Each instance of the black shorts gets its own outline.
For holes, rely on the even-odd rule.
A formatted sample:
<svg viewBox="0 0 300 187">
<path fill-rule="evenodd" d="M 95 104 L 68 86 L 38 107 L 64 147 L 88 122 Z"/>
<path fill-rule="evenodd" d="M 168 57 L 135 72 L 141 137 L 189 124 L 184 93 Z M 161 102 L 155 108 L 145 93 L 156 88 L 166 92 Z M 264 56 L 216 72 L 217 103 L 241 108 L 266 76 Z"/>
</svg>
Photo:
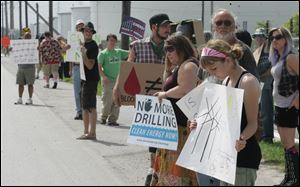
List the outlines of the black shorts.
<svg viewBox="0 0 300 187">
<path fill-rule="evenodd" d="M 156 153 L 157 148 L 153 147 L 149 147 L 149 152 L 152 153 Z"/>
<path fill-rule="evenodd" d="M 278 127 L 295 128 L 299 125 L 298 124 L 299 110 L 298 111 L 295 107 L 289 108 L 282 108 L 275 106 L 275 123 Z"/>
<path fill-rule="evenodd" d="M 83 110 L 88 110 L 89 112 L 93 109 L 96 109 L 96 101 L 97 89 L 98 81 L 82 81 L 81 84 L 81 106 Z"/>
</svg>

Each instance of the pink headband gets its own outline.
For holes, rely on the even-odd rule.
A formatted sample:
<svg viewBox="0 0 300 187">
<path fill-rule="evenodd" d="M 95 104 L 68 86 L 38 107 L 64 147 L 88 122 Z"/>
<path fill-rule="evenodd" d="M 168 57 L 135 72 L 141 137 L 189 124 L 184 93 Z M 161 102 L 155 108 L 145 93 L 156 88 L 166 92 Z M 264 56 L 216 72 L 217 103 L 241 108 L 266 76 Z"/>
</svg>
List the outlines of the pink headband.
<svg viewBox="0 0 300 187">
<path fill-rule="evenodd" d="M 228 56 L 226 55 L 225 54 L 213 49 L 209 48 L 203 48 L 202 51 L 201 57 L 205 56 L 214 57 L 225 58 Z"/>
</svg>

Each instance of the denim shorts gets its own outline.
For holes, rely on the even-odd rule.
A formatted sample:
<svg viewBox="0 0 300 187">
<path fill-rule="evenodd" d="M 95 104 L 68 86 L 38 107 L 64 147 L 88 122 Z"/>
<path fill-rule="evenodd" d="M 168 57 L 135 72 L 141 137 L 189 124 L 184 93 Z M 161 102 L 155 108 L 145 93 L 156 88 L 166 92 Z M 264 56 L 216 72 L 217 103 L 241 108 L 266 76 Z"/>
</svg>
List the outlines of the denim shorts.
<svg viewBox="0 0 300 187">
<path fill-rule="evenodd" d="M 298 111 L 295 107 L 289 108 L 282 108 L 275 106 L 275 124 L 280 127 L 292 128 L 296 128 L 298 125 L 299 109 Z"/>
</svg>

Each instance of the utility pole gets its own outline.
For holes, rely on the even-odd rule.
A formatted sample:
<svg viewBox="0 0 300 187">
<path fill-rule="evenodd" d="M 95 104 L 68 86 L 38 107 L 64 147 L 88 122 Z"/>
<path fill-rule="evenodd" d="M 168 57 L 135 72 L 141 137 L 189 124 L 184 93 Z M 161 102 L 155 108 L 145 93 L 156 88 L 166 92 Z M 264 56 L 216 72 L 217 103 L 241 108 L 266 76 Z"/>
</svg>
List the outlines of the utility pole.
<svg viewBox="0 0 300 187">
<path fill-rule="evenodd" d="M 211 19 L 213 17 L 214 11 L 214 3 L 215 2 L 211 1 Z M 213 26 L 211 22 L 211 32 L 213 32 Z"/>
<path fill-rule="evenodd" d="M 204 29 L 204 14 L 205 6 L 204 8 L 205 4 L 205 1 L 202 1 L 202 16 L 201 20 L 202 18 L 202 23 Z"/>
<path fill-rule="evenodd" d="M 28 29 L 28 1 L 25 1 L 25 24 Z"/>
<path fill-rule="evenodd" d="M 28 3 L 28 7 L 35 13 L 39 15 L 39 19 L 40 19 L 48 26 L 49 26 L 49 22 L 39 13 L 35 10 L 36 9 L 32 7 L 34 6 L 32 6 L 29 4 Z M 58 35 L 60 35 L 60 33 L 54 28 L 53 27 L 53 32 L 57 34 Z"/>
<path fill-rule="evenodd" d="M 20 37 L 22 36 L 22 1 L 19 1 L 19 23 Z"/>
<path fill-rule="evenodd" d="M 36 24 L 36 37 L 38 40 L 39 36 L 39 5 L 40 4 L 36 3 L 36 12 L 37 10 L 36 17 L 37 17 Z"/>
<path fill-rule="evenodd" d="M 4 3 L 1 2 L 1 39 L 4 35 Z"/>
<path fill-rule="evenodd" d="M 126 16 L 130 16 L 131 12 L 131 1 L 122 1 L 122 18 L 121 18 L 123 22 L 123 18 Z M 129 36 L 127 36 L 123 34 L 121 36 L 121 48 L 125 50 L 128 50 L 129 48 Z"/>
<path fill-rule="evenodd" d="M 14 1 L 10 1 L 10 29 L 13 30 L 14 30 Z"/>
<path fill-rule="evenodd" d="M 53 37 L 53 1 L 49 1 L 49 31 Z"/>
<path fill-rule="evenodd" d="M 7 5 L 7 1 L 5 1 L 5 18 L 6 26 L 5 31 L 5 35 L 8 35 L 9 31 L 8 30 L 8 16 Z"/>
</svg>

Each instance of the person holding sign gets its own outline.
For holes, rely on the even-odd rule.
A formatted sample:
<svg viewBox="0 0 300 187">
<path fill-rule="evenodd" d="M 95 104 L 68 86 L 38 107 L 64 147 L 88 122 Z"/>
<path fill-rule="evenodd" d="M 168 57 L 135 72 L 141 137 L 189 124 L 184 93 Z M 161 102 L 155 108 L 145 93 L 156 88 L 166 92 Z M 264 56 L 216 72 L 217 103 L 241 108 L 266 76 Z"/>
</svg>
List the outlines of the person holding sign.
<svg viewBox="0 0 300 187">
<path fill-rule="evenodd" d="M 171 28 L 170 23 L 172 23 L 169 18 L 168 14 L 158 14 L 151 17 L 149 21 L 150 27 L 152 34 L 151 36 L 141 40 L 137 40 L 133 41 L 130 45 L 129 56 L 127 61 L 137 63 L 147 63 L 164 64 L 165 60 L 165 51 L 163 50 L 164 42 L 167 39 L 171 32 Z M 154 156 L 155 158 L 156 148 L 150 147 L 149 149 L 150 155 L 151 153 L 150 160 L 151 160 L 150 167 L 147 177 L 146 176 L 145 186 L 149 186 L 152 178 L 153 170 Z M 117 80 L 113 90 L 113 97 L 114 103 L 120 106 L 121 102 L 119 86 L 119 81 Z"/>
<path fill-rule="evenodd" d="M 238 64 L 238 60 L 243 56 L 242 47 L 238 44 L 231 46 L 226 42 L 222 40 L 211 40 L 202 51 L 200 62 L 201 66 L 205 69 L 212 75 L 216 76 L 218 79 L 223 80 L 223 84 L 230 87 L 240 88 L 244 90 L 244 103 L 242 111 L 241 130 L 240 139 L 236 141 L 236 145 L 233 145 L 238 153 L 237 160 L 237 166 L 235 182 L 235 186 L 255 186 L 256 172 L 258 170 L 261 159 L 261 150 L 255 137 L 255 133 L 258 125 L 257 122 L 258 109 L 260 93 L 260 86 L 257 79 Z M 189 126 L 192 130 L 198 125 L 194 119 Z M 230 185 L 222 181 L 221 182 L 221 186 Z"/>
<path fill-rule="evenodd" d="M 88 22 L 84 27 L 83 32 L 85 43 L 81 47 L 81 52 L 83 60 L 84 66 L 84 70 L 86 78 L 86 82 L 82 80 L 81 89 L 81 97 L 83 114 L 84 130 L 84 134 L 76 139 L 85 140 L 96 140 L 96 122 L 97 118 L 96 103 L 97 86 L 100 78 L 99 76 L 97 59 L 98 51 L 98 47 L 96 43 L 92 38 L 92 37 L 96 32 L 92 23 Z"/>
<path fill-rule="evenodd" d="M 120 70 L 120 65 L 121 61 L 128 58 L 128 51 L 120 49 L 115 49 L 117 40 L 117 36 L 113 34 L 109 34 L 106 39 L 107 43 L 107 48 L 101 52 L 98 56 L 99 70 L 100 75 L 102 78 L 103 94 L 102 99 L 103 105 L 101 119 L 101 124 L 106 124 L 106 120 L 108 119 L 108 126 L 117 126 L 120 125 L 116 122 L 119 116 L 120 107 L 114 104 L 112 98 L 112 91 L 116 80 Z"/>
<path fill-rule="evenodd" d="M 270 71 L 271 69 L 271 63 L 268 59 L 269 55 L 268 37 L 266 32 L 264 28 L 258 28 L 252 36 L 254 39 L 258 47 L 253 53 L 257 66 L 259 77 L 260 82 L 264 84 L 263 86 L 260 106 L 262 127 L 263 127 L 262 141 L 272 144 L 274 136 L 274 123 L 273 119 L 274 113 L 273 98 L 272 93 L 273 89 L 272 86 L 273 78 Z"/>
<path fill-rule="evenodd" d="M 179 108 L 175 103 L 197 86 L 198 79 L 197 75 L 198 67 L 198 63 L 195 50 L 188 38 L 182 35 L 174 35 L 166 40 L 164 48 L 166 53 L 165 74 L 164 91 L 154 94 L 160 100 L 164 98 L 170 100 L 177 118 L 179 139 L 177 151 L 166 150 L 164 149 L 159 149 L 156 154 L 155 165 L 155 170 L 157 177 L 152 179 L 152 184 L 162 186 L 171 184 L 175 186 L 181 185 L 184 186 L 197 185 L 196 176 L 194 172 L 176 165 L 176 162 L 188 137 L 187 124 L 187 119 L 183 112 Z"/>
<path fill-rule="evenodd" d="M 82 120 L 82 113 L 80 95 L 81 84 L 80 73 L 80 63 L 78 62 L 71 62 L 69 65 L 69 73 L 70 77 L 73 77 L 73 88 L 75 100 L 75 102 L 76 108 L 75 106 L 76 114 L 73 120 Z M 76 30 L 77 32 L 81 32 L 84 26 L 84 24 L 83 20 L 79 19 L 76 23 Z"/>
<path fill-rule="evenodd" d="M 16 83 L 19 85 L 18 90 L 19 94 L 19 98 L 15 104 L 23 104 L 22 98 L 24 90 L 24 85 L 28 84 L 28 88 L 29 98 L 25 104 L 28 105 L 32 105 L 33 103 L 32 99 L 33 91 L 34 88 L 33 85 L 35 81 L 35 64 L 19 64 L 18 67 Z M 23 37 L 23 39 L 31 39 L 31 35 L 30 32 L 26 32 Z"/>
</svg>

